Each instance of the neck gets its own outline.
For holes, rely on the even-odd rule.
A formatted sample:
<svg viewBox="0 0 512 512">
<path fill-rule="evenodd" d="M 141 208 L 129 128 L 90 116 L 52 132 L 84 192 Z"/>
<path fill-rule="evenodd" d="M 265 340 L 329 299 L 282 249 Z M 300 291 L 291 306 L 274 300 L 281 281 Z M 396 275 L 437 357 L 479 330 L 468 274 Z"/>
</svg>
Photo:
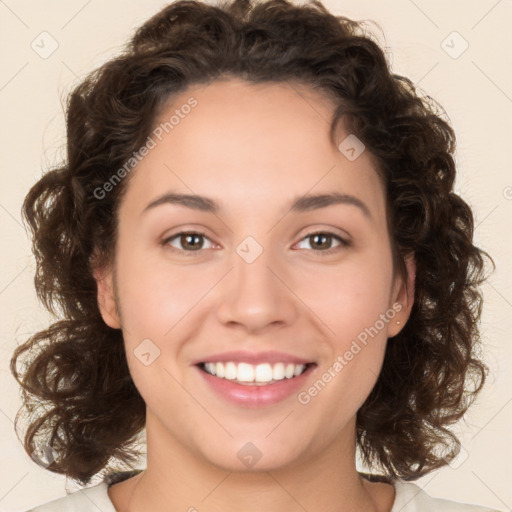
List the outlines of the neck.
<svg viewBox="0 0 512 512">
<path fill-rule="evenodd" d="M 390 512 L 394 498 L 394 488 L 389 484 L 369 482 L 358 473 L 355 466 L 355 424 L 351 423 L 337 440 L 320 453 L 304 452 L 303 456 L 278 467 L 257 471 L 253 469 L 242 472 L 216 466 L 190 450 L 171 435 L 148 409 L 146 426 L 147 446 L 147 469 L 135 477 L 110 487 L 108 492 L 118 512 L 134 512 L 180 510 L 187 511 L 204 510 L 210 512 L 234 512 L 240 510 L 247 512 L 300 512 L 321 510 L 327 512 Z M 347 432 L 354 433 L 350 437 Z"/>
</svg>

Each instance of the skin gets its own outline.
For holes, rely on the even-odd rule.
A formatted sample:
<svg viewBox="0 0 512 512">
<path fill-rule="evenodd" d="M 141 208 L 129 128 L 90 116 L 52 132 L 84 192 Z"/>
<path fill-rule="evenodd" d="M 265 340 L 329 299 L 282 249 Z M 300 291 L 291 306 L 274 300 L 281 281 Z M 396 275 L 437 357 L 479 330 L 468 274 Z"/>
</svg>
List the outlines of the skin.
<svg viewBox="0 0 512 512">
<path fill-rule="evenodd" d="M 393 272 L 384 190 L 368 150 L 352 162 L 328 141 L 328 129 L 334 106 L 316 91 L 296 84 L 249 84 L 237 78 L 189 88 L 166 106 L 158 120 L 166 120 L 192 96 L 199 102 L 138 164 L 131 177 L 119 211 L 119 234 L 113 268 L 97 269 L 98 302 L 106 324 L 123 330 L 127 359 L 132 377 L 147 406 L 147 469 L 139 475 L 109 488 L 109 496 L 118 511 L 178 510 L 271 512 L 336 511 L 390 511 L 395 490 L 391 484 L 367 482 L 355 468 L 355 415 L 373 388 L 381 368 L 387 339 L 397 334 L 407 320 L 413 303 L 414 259 L 408 258 L 409 295 L 401 278 Z M 350 346 L 353 340 L 397 302 L 403 308 L 306 406 L 298 402 L 296 393 L 276 405 L 251 409 L 232 404 L 214 394 L 192 363 L 199 358 L 228 350 L 280 350 L 318 362 L 303 390 L 311 386 Z M 354 195 L 369 207 L 370 220 L 355 205 L 341 204 L 307 212 L 289 212 L 289 203 L 299 195 L 335 191 Z M 221 210 L 216 215 L 173 204 L 163 204 L 142 213 L 146 206 L 163 193 L 170 192 L 208 196 L 220 202 Z M 133 353 L 143 339 L 149 339 L 160 349 L 160 356 L 146 367 Z M 237 246 L 249 235 L 264 249 L 251 265 L 236 253 Z M 248 441 L 254 444 L 263 456 L 252 469 L 243 465 L 236 454 Z M 179 236 L 165 243 L 173 234 L 200 230 L 207 235 L 189 245 Z M 345 247 L 335 238 L 316 241 L 307 234 L 329 232 L 352 243 Z M 349 135 L 340 128 L 338 143 Z M 333 248 L 331 255 L 320 253 Z"/>
</svg>

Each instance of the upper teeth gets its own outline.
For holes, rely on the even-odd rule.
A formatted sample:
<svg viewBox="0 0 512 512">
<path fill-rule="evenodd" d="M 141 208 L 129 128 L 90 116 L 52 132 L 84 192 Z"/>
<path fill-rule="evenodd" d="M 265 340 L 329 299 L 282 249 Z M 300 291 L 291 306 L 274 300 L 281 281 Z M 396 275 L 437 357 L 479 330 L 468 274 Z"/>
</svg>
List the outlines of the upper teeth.
<svg viewBox="0 0 512 512">
<path fill-rule="evenodd" d="M 292 363 L 287 364 L 279 362 L 273 365 L 266 363 L 255 365 L 245 363 L 223 362 L 210 363 L 204 363 L 204 367 L 207 372 L 218 377 L 243 382 L 269 383 L 273 380 L 280 380 L 300 375 L 305 370 L 306 365 L 300 364 L 296 365 Z"/>
</svg>

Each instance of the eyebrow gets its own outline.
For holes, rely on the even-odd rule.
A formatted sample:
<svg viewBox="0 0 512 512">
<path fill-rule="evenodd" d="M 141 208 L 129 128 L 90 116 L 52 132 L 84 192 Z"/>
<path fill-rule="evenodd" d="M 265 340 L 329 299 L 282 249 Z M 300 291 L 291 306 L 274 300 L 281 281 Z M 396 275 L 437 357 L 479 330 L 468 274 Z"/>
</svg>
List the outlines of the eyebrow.
<svg viewBox="0 0 512 512">
<path fill-rule="evenodd" d="M 334 192 L 329 193 L 315 194 L 308 194 L 294 198 L 289 206 L 289 210 L 293 212 L 306 212 L 323 208 L 333 205 L 342 204 L 354 206 L 358 208 L 369 220 L 373 220 L 370 210 L 362 200 L 352 195 Z M 144 209 L 142 213 L 161 205 L 166 204 L 174 204 L 201 211 L 216 214 L 221 210 L 219 203 L 214 199 L 198 195 L 167 193 L 149 203 Z"/>
</svg>

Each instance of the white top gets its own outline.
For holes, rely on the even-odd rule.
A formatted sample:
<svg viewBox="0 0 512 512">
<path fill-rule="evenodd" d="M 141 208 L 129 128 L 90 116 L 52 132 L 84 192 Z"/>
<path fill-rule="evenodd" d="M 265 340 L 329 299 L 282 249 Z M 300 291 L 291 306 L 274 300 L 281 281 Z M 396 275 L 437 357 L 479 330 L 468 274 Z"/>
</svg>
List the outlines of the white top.
<svg viewBox="0 0 512 512">
<path fill-rule="evenodd" d="M 396 493 L 391 512 L 501 512 L 494 509 L 432 497 L 423 490 L 416 484 L 411 482 L 396 481 L 394 484 Z M 25 512 L 117 512 L 107 493 L 108 486 L 106 482 L 101 483 L 72 493 L 68 495 L 31 509 Z"/>
</svg>

